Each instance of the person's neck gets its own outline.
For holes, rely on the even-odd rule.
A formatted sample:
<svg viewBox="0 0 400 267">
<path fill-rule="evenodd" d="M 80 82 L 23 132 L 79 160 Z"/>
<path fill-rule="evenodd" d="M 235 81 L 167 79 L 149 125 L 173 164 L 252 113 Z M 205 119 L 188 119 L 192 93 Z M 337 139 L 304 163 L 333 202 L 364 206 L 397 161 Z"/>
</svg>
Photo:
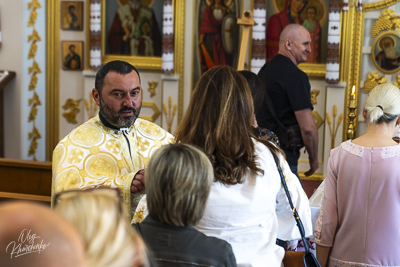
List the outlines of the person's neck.
<svg viewBox="0 0 400 267">
<path fill-rule="evenodd" d="M 389 138 L 392 138 L 395 133 L 396 129 L 396 126 L 394 122 L 390 123 L 380 123 L 382 124 L 369 123 L 367 124 L 367 128 L 365 134 L 374 135 L 378 135 L 385 136 Z"/>
<path fill-rule="evenodd" d="M 279 49 L 278 54 L 284 56 L 288 58 L 297 66 L 298 64 L 296 60 L 293 55 L 288 52 L 287 50 L 283 49 Z"/>
<path fill-rule="evenodd" d="M 380 147 L 396 145 L 398 143 L 394 141 L 393 138 L 395 131 L 395 124 L 393 123 L 389 124 L 384 123 L 380 124 L 367 124 L 367 129 L 365 133 L 359 137 L 353 140 L 353 143 L 367 147 Z"/>
<path fill-rule="evenodd" d="M 103 124 L 105 126 L 108 128 L 116 130 L 119 130 L 120 128 L 113 125 L 106 120 L 103 115 L 99 112 L 99 116 L 100 120 Z"/>
</svg>

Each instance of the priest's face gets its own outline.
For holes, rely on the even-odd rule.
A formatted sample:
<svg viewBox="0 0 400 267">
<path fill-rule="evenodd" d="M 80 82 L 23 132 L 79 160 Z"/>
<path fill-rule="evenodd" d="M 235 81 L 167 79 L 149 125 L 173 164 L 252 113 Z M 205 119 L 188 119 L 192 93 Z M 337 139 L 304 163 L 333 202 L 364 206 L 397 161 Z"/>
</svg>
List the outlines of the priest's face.
<svg viewBox="0 0 400 267">
<path fill-rule="evenodd" d="M 111 124 L 119 128 L 131 127 L 136 120 L 140 113 L 142 102 L 142 91 L 140 81 L 137 74 L 134 70 L 130 74 L 122 75 L 111 71 L 105 76 L 104 85 L 101 91 L 101 94 L 98 94 L 96 100 L 96 89 L 94 89 L 93 96 L 96 102 L 100 107 L 100 114 Z"/>
</svg>

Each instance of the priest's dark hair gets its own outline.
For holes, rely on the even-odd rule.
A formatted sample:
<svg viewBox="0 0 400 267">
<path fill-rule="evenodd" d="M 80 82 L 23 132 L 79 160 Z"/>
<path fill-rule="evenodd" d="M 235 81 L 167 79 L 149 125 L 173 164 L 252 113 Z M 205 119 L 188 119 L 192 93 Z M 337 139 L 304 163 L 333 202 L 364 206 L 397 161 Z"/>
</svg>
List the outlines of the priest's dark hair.
<svg viewBox="0 0 400 267">
<path fill-rule="evenodd" d="M 114 60 L 106 63 L 97 71 L 95 79 L 95 87 L 101 96 L 101 92 L 104 85 L 104 80 L 106 75 L 110 72 L 114 72 L 119 74 L 124 75 L 128 74 L 134 71 L 136 72 L 139 78 L 139 82 L 141 82 L 139 71 L 132 65 L 129 63 L 125 61 L 118 60 Z"/>
</svg>

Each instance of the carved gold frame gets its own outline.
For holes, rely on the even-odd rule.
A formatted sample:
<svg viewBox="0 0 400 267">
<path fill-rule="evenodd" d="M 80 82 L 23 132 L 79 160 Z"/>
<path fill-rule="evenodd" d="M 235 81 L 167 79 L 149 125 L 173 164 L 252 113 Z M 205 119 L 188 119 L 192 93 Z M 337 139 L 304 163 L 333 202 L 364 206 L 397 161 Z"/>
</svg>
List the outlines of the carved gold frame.
<svg viewBox="0 0 400 267">
<path fill-rule="evenodd" d="M 325 77 L 326 73 L 326 64 L 305 63 L 304 63 L 300 64 L 299 63 L 299 68 L 303 71 L 311 78 Z"/>
<path fill-rule="evenodd" d="M 398 32 L 391 30 L 390 31 L 386 31 L 381 33 L 377 36 L 376 36 L 374 41 L 371 47 L 371 57 L 372 61 L 377 69 L 383 73 L 391 74 L 394 73 L 399 72 L 400 66 L 396 68 L 391 70 L 387 70 L 383 68 L 380 66 L 379 65 L 375 58 L 376 57 L 375 50 L 376 47 L 383 38 L 388 37 L 389 37 L 393 38 L 393 36 L 397 37 L 398 41 L 396 45 L 396 47 L 399 47 L 400 35 Z"/>
</svg>

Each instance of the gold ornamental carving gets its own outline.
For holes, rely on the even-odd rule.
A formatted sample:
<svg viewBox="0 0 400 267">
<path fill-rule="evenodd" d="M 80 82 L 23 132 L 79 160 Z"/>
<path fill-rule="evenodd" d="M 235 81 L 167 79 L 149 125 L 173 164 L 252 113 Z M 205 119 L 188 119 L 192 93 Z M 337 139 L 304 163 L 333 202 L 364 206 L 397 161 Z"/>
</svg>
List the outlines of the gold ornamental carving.
<svg viewBox="0 0 400 267">
<path fill-rule="evenodd" d="M 383 10 L 382 9 L 381 15 L 377 21 L 375 23 L 371 31 L 371 37 L 377 36 L 381 31 L 390 30 L 400 30 L 400 16 L 396 16 L 394 11 L 392 9 L 388 8 Z"/>
<path fill-rule="evenodd" d="M 313 110 L 312 113 L 315 120 L 316 125 L 317 129 L 322 125 L 324 121 L 323 119 L 320 115 L 316 110 Z M 312 91 L 311 89 L 311 101 L 312 105 L 318 104 L 317 103 L 317 96 L 319 95 L 320 91 L 320 90 L 313 89 Z"/>
<path fill-rule="evenodd" d="M 176 104 L 172 105 L 172 97 L 170 96 L 168 100 L 168 109 L 167 107 L 164 102 L 163 105 L 163 111 L 165 115 L 167 123 L 168 131 L 169 132 L 171 132 L 172 128 L 173 119 L 174 119 L 177 109 L 177 105 Z"/>
<path fill-rule="evenodd" d="M 373 71 L 367 75 L 367 79 L 364 83 L 364 88 L 363 92 L 365 93 L 369 93 L 373 88 L 380 84 L 385 83 L 386 83 L 386 77 L 382 76 L 379 76 L 379 74 L 377 72 Z"/>
<path fill-rule="evenodd" d="M 385 8 L 386 7 L 396 4 L 399 0 L 385 0 L 381 1 L 372 3 L 367 3 L 363 4 L 363 10 L 366 12 L 372 11 Z"/>
<path fill-rule="evenodd" d="M 331 149 L 335 147 L 335 140 L 337 133 L 339 127 L 342 122 L 343 118 L 343 114 L 341 113 L 338 118 L 337 123 L 336 121 L 337 111 L 337 107 L 335 104 L 333 107 L 332 113 L 333 121 L 331 118 L 328 112 L 326 112 L 326 119 L 328 123 L 330 131 L 331 141 Z"/>
<path fill-rule="evenodd" d="M 399 88 L 400 88 L 400 73 L 396 78 L 396 80 L 393 84 Z"/>
<path fill-rule="evenodd" d="M 320 91 L 320 90 L 313 89 L 312 91 L 311 89 L 311 104 L 313 105 L 317 104 L 317 96 L 319 95 Z"/>
<path fill-rule="evenodd" d="M 356 8 L 358 5 L 358 0 L 349 0 L 348 3 L 349 8 L 354 7 L 352 8 Z"/>
<path fill-rule="evenodd" d="M 41 8 L 40 3 L 36 0 L 34 0 L 28 3 L 28 9 L 30 10 L 30 14 L 28 23 L 27 27 L 33 27 L 32 33 L 28 37 L 28 43 L 30 43 L 30 46 L 28 54 L 28 59 L 32 59 L 32 65 L 28 68 L 28 72 L 31 76 L 30 81 L 28 88 L 29 91 L 32 91 L 33 96 L 29 98 L 28 102 L 30 107 L 28 121 L 33 123 L 32 130 L 28 134 L 28 139 L 30 140 L 30 144 L 28 152 L 28 155 L 33 157 L 33 160 L 37 161 L 36 155 L 38 144 L 38 139 L 42 138 L 40 133 L 36 126 L 36 122 L 38 110 L 38 106 L 42 105 L 41 101 L 36 89 L 37 87 L 38 78 L 37 74 L 42 73 L 41 69 L 39 65 L 35 59 L 38 47 L 37 42 L 42 41 L 38 33 L 35 29 L 35 26 L 37 18 L 37 9 Z"/>
<path fill-rule="evenodd" d="M 78 123 L 76 117 L 80 110 L 79 108 L 79 104 L 82 99 L 75 100 L 71 98 L 68 98 L 62 108 L 68 111 L 63 112 L 62 115 L 67 121 L 67 122 L 72 124 L 76 124 Z"/>
<path fill-rule="evenodd" d="M 149 81 L 148 84 L 149 87 L 148 90 L 150 93 L 150 97 L 152 97 L 156 95 L 156 89 L 158 85 L 158 82 L 155 81 L 151 82 L 153 81 Z"/>
<path fill-rule="evenodd" d="M 142 107 L 147 107 L 152 109 L 153 111 L 153 115 L 151 117 L 141 116 L 140 117 L 140 118 L 153 122 L 158 118 L 161 113 L 157 106 L 154 102 L 150 102 L 142 101 Z"/>
<path fill-rule="evenodd" d="M 91 93 L 89 93 L 89 100 L 85 99 L 84 101 L 85 105 L 85 108 L 88 114 L 88 118 L 92 118 L 96 115 L 98 108 L 98 107 L 93 98 Z"/>
</svg>

